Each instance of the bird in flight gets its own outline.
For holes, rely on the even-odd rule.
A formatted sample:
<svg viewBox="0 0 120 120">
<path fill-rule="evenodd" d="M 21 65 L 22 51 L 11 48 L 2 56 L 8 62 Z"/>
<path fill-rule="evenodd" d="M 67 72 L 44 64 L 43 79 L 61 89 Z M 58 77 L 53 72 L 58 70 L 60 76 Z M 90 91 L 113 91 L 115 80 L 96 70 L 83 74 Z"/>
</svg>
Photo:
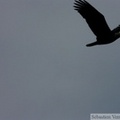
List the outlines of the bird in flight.
<svg viewBox="0 0 120 120">
<path fill-rule="evenodd" d="M 97 10 L 85 0 L 75 0 L 74 7 L 77 12 L 85 19 L 88 25 L 92 31 L 96 36 L 96 41 L 92 43 L 87 44 L 86 46 L 89 47 L 97 45 L 102 45 L 111 43 L 118 39 L 120 36 L 120 25 L 114 29 L 112 31 L 109 27 L 106 21 L 104 16 Z"/>
</svg>

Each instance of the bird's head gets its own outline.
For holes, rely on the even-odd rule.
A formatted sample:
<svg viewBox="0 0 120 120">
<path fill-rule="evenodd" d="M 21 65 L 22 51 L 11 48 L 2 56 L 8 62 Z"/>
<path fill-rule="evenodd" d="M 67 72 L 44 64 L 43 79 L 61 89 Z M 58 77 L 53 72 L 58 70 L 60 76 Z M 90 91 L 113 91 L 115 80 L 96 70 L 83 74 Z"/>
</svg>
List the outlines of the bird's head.
<svg viewBox="0 0 120 120">
<path fill-rule="evenodd" d="M 119 38 L 120 38 L 120 31 L 118 32 L 116 32 L 115 35 L 115 40 Z"/>
</svg>

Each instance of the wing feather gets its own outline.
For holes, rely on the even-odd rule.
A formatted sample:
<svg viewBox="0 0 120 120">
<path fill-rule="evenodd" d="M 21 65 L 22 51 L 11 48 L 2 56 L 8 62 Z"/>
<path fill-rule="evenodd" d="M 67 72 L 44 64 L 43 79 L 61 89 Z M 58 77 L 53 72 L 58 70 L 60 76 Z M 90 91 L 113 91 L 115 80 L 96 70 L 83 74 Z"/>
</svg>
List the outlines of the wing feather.
<svg viewBox="0 0 120 120">
<path fill-rule="evenodd" d="M 75 10 L 77 10 L 82 16 L 86 21 L 93 32 L 97 37 L 104 35 L 109 34 L 111 31 L 108 25 L 107 24 L 107 23 L 103 15 L 98 11 L 91 5 L 86 1 L 84 0 L 75 0 L 74 6 Z"/>
</svg>

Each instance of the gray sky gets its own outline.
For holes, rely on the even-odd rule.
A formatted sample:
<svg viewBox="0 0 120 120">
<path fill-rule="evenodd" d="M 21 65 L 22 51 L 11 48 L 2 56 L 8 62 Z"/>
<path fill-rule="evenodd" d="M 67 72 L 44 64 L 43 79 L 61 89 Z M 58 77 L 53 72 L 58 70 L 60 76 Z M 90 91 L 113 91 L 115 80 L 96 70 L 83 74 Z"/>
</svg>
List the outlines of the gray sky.
<svg viewBox="0 0 120 120">
<path fill-rule="evenodd" d="M 119 93 L 120 89 L 120 52 L 120 39 L 112 44 L 87 48 L 85 45 L 90 42 L 95 41 L 95 37 L 84 20 L 73 8 L 73 0 L 0 0 L 0 120 L 89 120 L 90 113 L 120 113 L 120 97 Z M 112 29 L 120 24 L 120 0 L 88 0 L 92 5 L 105 15 L 107 21 L 111 29 Z"/>
</svg>

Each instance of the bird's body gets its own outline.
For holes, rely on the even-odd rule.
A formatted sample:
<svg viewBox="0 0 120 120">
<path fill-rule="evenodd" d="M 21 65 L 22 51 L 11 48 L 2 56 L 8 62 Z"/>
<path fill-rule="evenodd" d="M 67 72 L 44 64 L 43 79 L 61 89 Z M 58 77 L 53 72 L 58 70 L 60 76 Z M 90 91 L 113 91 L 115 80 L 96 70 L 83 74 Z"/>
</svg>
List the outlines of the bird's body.
<svg viewBox="0 0 120 120">
<path fill-rule="evenodd" d="M 89 47 L 91 46 L 98 45 L 108 44 L 113 42 L 120 37 L 120 26 L 119 26 L 113 30 L 110 30 L 109 26 L 108 26 L 104 16 L 92 6 L 86 1 L 84 0 L 75 0 L 75 4 L 74 2 L 75 6 L 74 5 L 75 9 L 76 10 L 77 10 L 86 21 L 92 31 L 96 36 L 96 41 L 92 43 L 85 45 Z"/>
</svg>

